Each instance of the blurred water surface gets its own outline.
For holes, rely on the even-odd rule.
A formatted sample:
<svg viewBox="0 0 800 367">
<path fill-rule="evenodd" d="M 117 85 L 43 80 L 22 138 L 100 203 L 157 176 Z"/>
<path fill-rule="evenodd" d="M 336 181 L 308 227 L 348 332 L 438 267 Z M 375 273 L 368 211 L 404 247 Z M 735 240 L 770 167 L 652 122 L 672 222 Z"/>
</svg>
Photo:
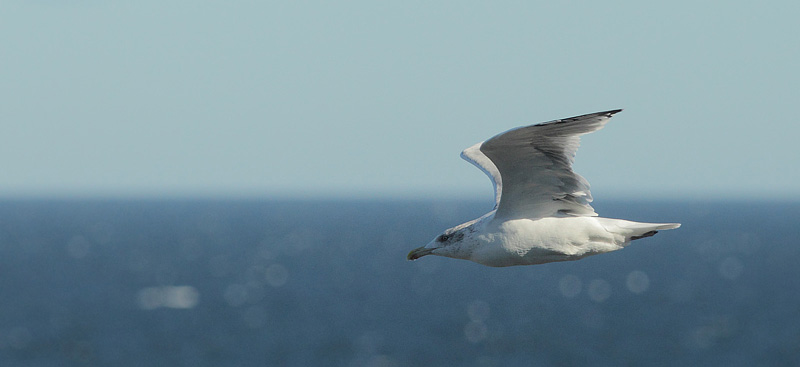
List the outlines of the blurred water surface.
<svg viewBox="0 0 800 367">
<path fill-rule="evenodd" d="M 624 250 L 571 262 L 526 267 L 490 268 L 464 261 L 429 256 L 412 263 L 404 260 L 408 250 L 426 243 L 443 229 L 477 217 L 489 209 L 490 203 L 403 201 L 169 201 L 6 201 L 0 205 L 0 366 L 181 366 L 306 365 L 347 366 L 461 365 L 474 366 L 531 365 L 689 365 L 744 366 L 800 364 L 800 227 L 800 204 L 707 202 L 607 203 L 594 206 L 604 216 L 644 221 L 683 223 L 683 227 L 637 242 Z"/>
</svg>

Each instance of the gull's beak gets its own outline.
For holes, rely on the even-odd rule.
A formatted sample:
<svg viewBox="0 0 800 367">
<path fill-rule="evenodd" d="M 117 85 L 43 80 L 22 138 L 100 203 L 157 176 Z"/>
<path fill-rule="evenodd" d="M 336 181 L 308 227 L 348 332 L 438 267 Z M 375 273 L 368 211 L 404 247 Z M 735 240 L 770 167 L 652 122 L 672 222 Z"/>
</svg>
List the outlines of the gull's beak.
<svg viewBox="0 0 800 367">
<path fill-rule="evenodd" d="M 408 253 L 407 258 L 409 260 L 415 260 L 421 257 L 432 254 L 432 252 L 436 249 L 432 248 L 420 247 L 413 250 Z"/>
</svg>

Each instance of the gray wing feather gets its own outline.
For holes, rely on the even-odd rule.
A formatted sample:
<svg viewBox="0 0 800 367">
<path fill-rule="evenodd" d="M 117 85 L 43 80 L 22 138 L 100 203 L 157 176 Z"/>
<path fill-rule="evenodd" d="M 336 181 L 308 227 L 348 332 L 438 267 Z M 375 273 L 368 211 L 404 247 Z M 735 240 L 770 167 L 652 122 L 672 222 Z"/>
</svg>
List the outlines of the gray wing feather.
<svg viewBox="0 0 800 367">
<path fill-rule="evenodd" d="M 572 164 L 579 145 L 579 136 L 601 129 L 612 115 L 622 110 L 613 110 L 542 123 L 510 130 L 467 149 L 462 153 L 462 157 L 482 169 L 494 181 L 496 194 L 496 217 L 511 218 L 539 218 L 551 216 L 597 216 L 590 204 L 592 200 L 588 182 L 584 178 L 572 171 Z"/>
</svg>

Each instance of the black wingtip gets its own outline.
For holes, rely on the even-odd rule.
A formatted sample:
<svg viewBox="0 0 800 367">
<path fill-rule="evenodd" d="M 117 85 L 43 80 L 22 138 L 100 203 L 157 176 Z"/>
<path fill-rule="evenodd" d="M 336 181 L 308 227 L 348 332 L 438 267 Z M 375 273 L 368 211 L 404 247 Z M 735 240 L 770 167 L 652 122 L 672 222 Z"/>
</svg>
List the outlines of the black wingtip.
<svg viewBox="0 0 800 367">
<path fill-rule="evenodd" d="M 585 118 L 598 117 L 600 116 L 609 117 L 609 118 L 615 114 L 620 112 L 623 110 L 621 109 L 614 109 L 616 110 L 612 110 L 587 114 L 573 117 L 565 119 L 559 120 L 557 121 L 568 121 L 581 119 Z"/>
<path fill-rule="evenodd" d="M 532 126 L 548 126 L 557 124 L 561 124 L 584 120 L 588 119 L 599 118 L 603 117 L 608 118 L 612 117 L 613 115 L 622 111 L 622 109 L 611 110 L 602 112 L 598 112 L 556 120 L 540 123 Z"/>
</svg>

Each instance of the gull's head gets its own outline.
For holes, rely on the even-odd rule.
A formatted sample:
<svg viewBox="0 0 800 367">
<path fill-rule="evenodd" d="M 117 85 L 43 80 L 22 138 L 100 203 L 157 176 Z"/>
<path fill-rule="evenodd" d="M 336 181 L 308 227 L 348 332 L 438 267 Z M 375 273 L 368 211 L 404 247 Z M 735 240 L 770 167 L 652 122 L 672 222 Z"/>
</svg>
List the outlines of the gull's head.
<svg viewBox="0 0 800 367">
<path fill-rule="evenodd" d="M 414 260 L 427 255 L 434 255 L 457 258 L 465 258 L 462 254 L 463 247 L 461 245 L 465 238 L 465 229 L 458 226 L 444 231 L 444 232 L 437 236 L 425 246 L 417 248 L 409 252 L 407 256 L 407 260 Z"/>
</svg>

